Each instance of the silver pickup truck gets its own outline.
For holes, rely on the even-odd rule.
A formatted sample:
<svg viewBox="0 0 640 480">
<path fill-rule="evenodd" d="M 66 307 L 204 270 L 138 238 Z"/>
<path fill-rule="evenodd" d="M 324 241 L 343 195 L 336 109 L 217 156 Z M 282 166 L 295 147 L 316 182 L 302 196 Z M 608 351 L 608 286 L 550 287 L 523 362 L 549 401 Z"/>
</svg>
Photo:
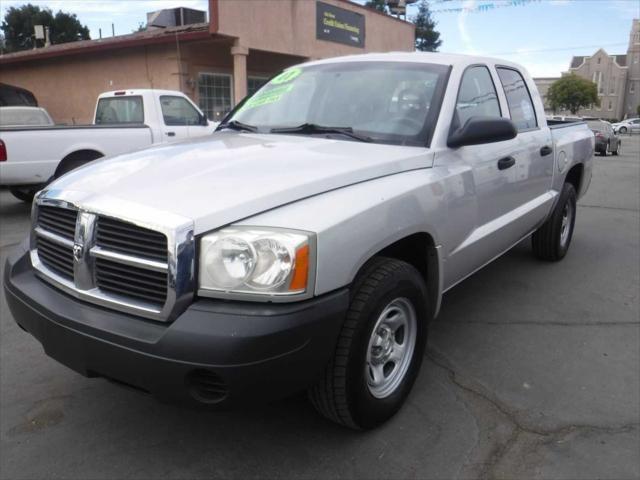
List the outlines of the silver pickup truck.
<svg viewBox="0 0 640 480">
<path fill-rule="evenodd" d="M 31 236 L 7 262 L 4 290 L 17 324 L 41 342 L 48 355 L 86 376 L 99 376 L 138 388 L 163 400 L 221 407 L 238 402 L 272 399 L 306 389 L 317 410 L 333 421 L 357 429 L 373 428 L 399 410 L 416 378 L 423 357 L 429 320 L 437 315 L 443 293 L 530 235 L 534 254 L 545 262 L 563 259 L 572 240 L 577 199 L 587 191 L 591 178 L 594 136 L 584 123 L 548 125 L 533 81 L 521 66 L 496 59 L 441 54 L 395 53 L 347 57 L 312 62 L 287 69 L 234 109 L 211 137 L 157 147 L 96 162 L 63 176 L 35 196 Z"/>
</svg>

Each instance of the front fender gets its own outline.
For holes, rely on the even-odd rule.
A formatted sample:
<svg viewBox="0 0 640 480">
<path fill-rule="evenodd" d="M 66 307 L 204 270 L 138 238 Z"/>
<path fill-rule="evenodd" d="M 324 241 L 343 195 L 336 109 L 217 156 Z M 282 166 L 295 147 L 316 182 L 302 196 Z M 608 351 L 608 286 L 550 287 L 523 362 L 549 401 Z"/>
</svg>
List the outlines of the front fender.
<svg viewBox="0 0 640 480">
<path fill-rule="evenodd" d="M 237 225 L 267 226 L 298 229 L 316 232 L 318 245 L 315 295 L 320 295 L 351 284 L 362 266 L 377 253 L 399 240 L 417 233 L 427 233 L 438 247 L 447 219 L 447 200 L 442 181 L 433 169 L 421 169 L 376 179 L 342 188 L 296 202 L 244 220 Z"/>
</svg>

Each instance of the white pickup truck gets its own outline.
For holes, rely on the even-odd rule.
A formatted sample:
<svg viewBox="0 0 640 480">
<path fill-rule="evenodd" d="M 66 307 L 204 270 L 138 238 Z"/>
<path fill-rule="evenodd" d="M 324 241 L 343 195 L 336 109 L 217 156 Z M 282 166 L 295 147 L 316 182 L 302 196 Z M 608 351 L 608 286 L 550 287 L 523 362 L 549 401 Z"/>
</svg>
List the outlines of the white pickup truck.
<svg viewBox="0 0 640 480">
<path fill-rule="evenodd" d="M 43 344 L 45 353 L 86 376 L 100 376 L 132 386 L 166 400 L 220 406 L 239 402 L 272 399 L 306 388 L 315 407 L 329 419 L 352 428 L 371 428 L 387 420 L 400 408 L 416 379 L 424 354 L 428 323 L 438 312 L 442 294 L 530 235 L 535 256 L 547 262 L 562 260 L 571 245 L 578 199 L 590 187 L 595 137 L 584 122 L 547 124 L 541 99 L 530 76 L 518 64 L 489 58 L 420 53 L 391 53 L 337 58 L 311 62 L 286 70 L 237 107 L 211 137 L 158 147 L 97 162 L 65 175 L 38 194 L 34 202 L 32 235 L 7 261 L 4 286 L 14 321 Z"/>
<path fill-rule="evenodd" d="M 172 142 L 211 134 L 216 127 L 185 94 L 177 91 L 141 89 L 107 92 L 100 95 L 96 105 L 93 124 L 66 126 L 8 127 L 0 128 L 0 185 L 9 187 L 14 196 L 25 201 L 31 201 L 35 192 L 52 180 L 73 169 L 98 158 L 112 156 L 145 148 L 153 144 Z"/>
</svg>

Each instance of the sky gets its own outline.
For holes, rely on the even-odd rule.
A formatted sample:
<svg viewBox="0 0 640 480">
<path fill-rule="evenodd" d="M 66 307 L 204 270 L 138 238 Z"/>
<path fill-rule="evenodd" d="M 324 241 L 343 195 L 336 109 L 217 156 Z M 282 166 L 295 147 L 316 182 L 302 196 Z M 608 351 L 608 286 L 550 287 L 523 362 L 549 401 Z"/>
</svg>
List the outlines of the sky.
<svg viewBox="0 0 640 480">
<path fill-rule="evenodd" d="M 632 19 L 640 17 L 640 0 L 523 0 L 519 6 L 505 6 L 511 0 L 430 0 L 430 7 L 443 43 L 439 51 L 494 56 L 518 62 L 526 66 L 534 77 L 558 76 L 568 68 L 571 57 L 575 55 L 592 55 L 600 46 L 611 54 L 626 54 Z M 76 13 L 81 22 L 89 27 L 92 38 L 98 38 L 100 28 L 104 36 L 111 36 L 111 23 L 114 23 L 116 35 L 130 33 L 146 22 L 146 12 L 179 6 L 208 10 L 208 0 L 30 0 L 31 4 Z M 10 7 L 29 3 L 22 0 L 0 0 L 0 16 Z M 478 12 L 476 7 L 487 4 L 500 8 Z M 418 8 L 411 5 L 407 15 L 412 16 Z M 465 8 L 463 12 L 445 12 L 441 10 Z"/>
</svg>

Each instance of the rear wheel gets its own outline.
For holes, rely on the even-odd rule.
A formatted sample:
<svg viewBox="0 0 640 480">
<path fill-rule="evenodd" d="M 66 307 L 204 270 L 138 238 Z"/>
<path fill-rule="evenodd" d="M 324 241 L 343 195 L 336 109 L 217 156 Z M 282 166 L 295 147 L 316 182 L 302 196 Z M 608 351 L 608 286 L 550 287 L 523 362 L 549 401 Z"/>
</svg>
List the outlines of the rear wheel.
<svg viewBox="0 0 640 480">
<path fill-rule="evenodd" d="M 54 174 L 53 179 L 56 179 L 71 171 L 103 156 L 101 153 L 94 151 L 81 151 L 69 155 L 62 160 L 58 166 Z"/>
<path fill-rule="evenodd" d="M 576 193 L 572 184 L 565 183 L 561 192 L 557 203 L 550 217 L 532 236 L 532 245 L 534 253 L 539 259 L 550 261 L 560 261 L 566 254 L 570 245 L 574 229 L 576 214 Z"/>
<path fill-rule="evenodd" d="M 426 341 L 427 305 L 427 290 L 419 272 L 408 263 L 393 259 L 378 257 L 367 266 L 354 285 L 352 300 L 333 356 L 317 384 L 309 390 L 309 397 L 315 408 L 323 415 L 334 422 L 356 429 L 367 429 L 376 427 L 391 417 L 400 409 L 411 389 L 420 368 Z"/>
<path fill-rule="evenodd" d="M 28 186 L 15 186 L 9 188 L 11 194 L 16 198 L 26 203 L 31 203 L 35 195 L 42 186 L 35 186 L 32 185 Z"/>
<path fill-rule="evenodd" d="M 617 156 L 621 154 L 621 141 L 618 141 L 617 147 L 616 150 L 612 152 L 612 155 Z"/>
</svg>

